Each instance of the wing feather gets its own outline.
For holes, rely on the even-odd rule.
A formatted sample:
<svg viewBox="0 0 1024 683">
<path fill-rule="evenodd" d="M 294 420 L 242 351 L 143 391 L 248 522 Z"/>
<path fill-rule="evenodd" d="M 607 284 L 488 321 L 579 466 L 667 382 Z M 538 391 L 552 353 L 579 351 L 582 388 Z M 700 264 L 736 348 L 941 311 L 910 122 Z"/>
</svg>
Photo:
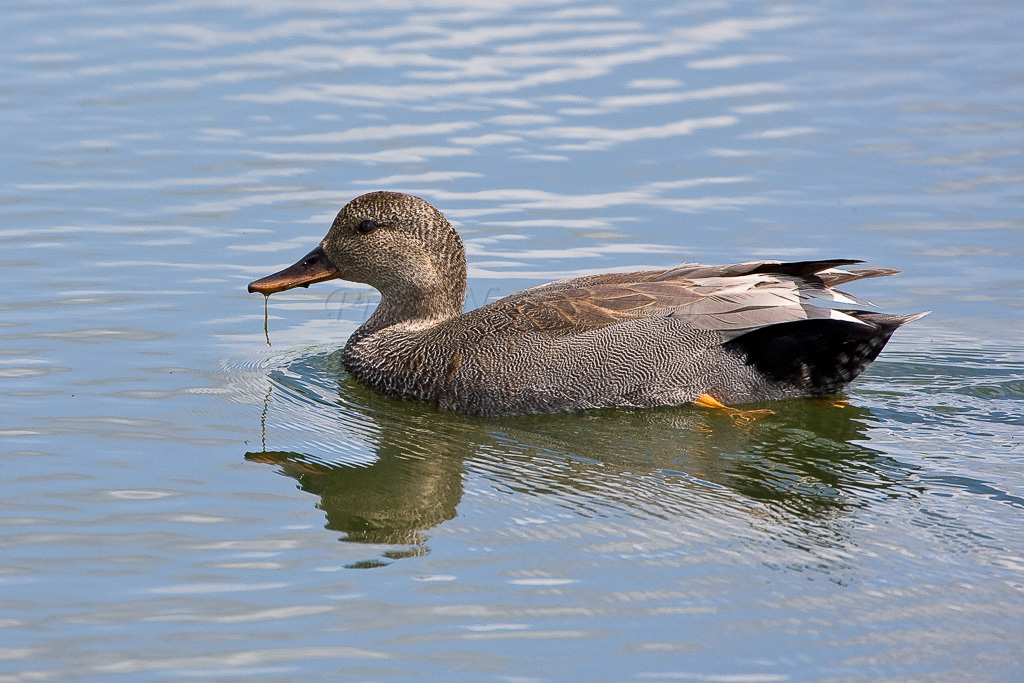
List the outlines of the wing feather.
<svg viewBox="0 0 1024 683">
<path fill-rule="evenodd" d="M 799 320 L 832 318 L 862 324 L 871 324 L 837 309 L 871 306 L 866 302 L 833 287 L 862 279 L 895 274 L 892 269 L 841 270 L 837 266 L 855 264 L 858 260 L 833 260 L 792 262 L 760 261 L 720 266 L 685 264 L 669 270 L 609 274 L 569 279 L 538 286 L 496 303 L 506 308 L 515 328 L 554 333 L 598 328 L 644 317 L 664 316 L 683 321 L 694 328 L 718 331 L 727 340 L 757 328 Z"/>
</svg>

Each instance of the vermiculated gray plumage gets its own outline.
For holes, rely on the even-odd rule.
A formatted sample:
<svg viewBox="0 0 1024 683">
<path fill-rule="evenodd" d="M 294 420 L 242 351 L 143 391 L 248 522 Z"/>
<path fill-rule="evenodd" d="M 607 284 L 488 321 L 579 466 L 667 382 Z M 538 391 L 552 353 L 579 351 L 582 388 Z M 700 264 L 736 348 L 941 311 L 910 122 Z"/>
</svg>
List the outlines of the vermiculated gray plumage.
<svg viewBox="0 0 1024 683">
<path fill-rule="evenodd" d="M 269 293 L 335 276 L 372 285 L 382 294 L 379 307 L 346 343 L 341 357 L 351 373 L 367 385 L 394 396 L 422 399 L 448 409 L 485 416 L 569 411 L 616 406 L 643 407 L 685 404 L 706 393 L 723 403 L 739 403 L 840 392 L 875 358 L 897 327 L 921 316 L 900 316 L 863 311 L 864 303 L 834 287 L 857 280 L 896 273 L 889 269 L 838 270 L 852 260 L 789 262 L 762 261 L 721 266 L 685 265 L 667 270 L 588 276 L 539 285 L 463 314 L 466 285 L 466 262 L 461 240 L 443 215 L 422 199 L 397 193 L 378 192 L 358 197 L 343 208 L 319 248 L 294 267 L 250 284 L 250 291 Z M 324 255 L 336 273 L 297 276 L 292 271 Z"/>
</svg>

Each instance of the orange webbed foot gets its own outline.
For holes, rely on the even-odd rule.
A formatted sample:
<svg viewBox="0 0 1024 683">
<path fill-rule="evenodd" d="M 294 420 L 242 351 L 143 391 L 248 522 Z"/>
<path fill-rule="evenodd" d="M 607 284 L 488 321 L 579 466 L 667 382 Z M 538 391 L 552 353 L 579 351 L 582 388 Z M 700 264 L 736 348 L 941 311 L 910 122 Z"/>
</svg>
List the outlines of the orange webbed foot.
<svg viewBox="0 0 1024 683">
<path fill-rule="evenodd" d="M 768 409 L 746 410 L 742 410 L 730 407 L 723 404 L 709 394 L 702 394 L 694 400 L 694 404 L 704 408 L 715 410 L 725 414 L 731 417 L 736 421 L 741 422 L 748 422 L 775 414 L 774 411 Z"/>
</svg>

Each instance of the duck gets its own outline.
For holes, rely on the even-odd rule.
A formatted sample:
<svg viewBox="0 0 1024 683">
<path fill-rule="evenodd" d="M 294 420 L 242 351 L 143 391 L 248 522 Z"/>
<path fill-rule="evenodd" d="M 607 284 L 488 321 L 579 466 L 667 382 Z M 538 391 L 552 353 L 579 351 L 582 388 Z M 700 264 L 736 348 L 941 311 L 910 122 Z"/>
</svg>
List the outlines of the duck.
<svg viewBox="0 0 1024 683">
<path fill-rule="evenodd" d="M 345 343 L 340 355 L 344 366 L 359 382 L 395 398 L 425 400 L 442 409 L 486 417 L 568 412 L 612 408 L 648 408 L 689 404 L 725 406 L 841 393 L 873 361 L 898 328 L 926 314 L 902 315 L 870 311 L 871 305 L 836 288 L 849 282 L 899 273 L 887 268 L 843 269 L 863 261 L 847 259 L 785 262 L 765 260 L 723 265 L 684 264 L 668 269 L 580 276 L 537 285 L 464 313 L 468 266 L 462 239 L 446 217 L 426 200 L 404 193 L 377 191 L 358 196 L 342 208 L 320 244 L 290 267 L 249 283 L 248 292 L 266 295 L 337 278 L 369 285 L 381 294 L 376 309 Z"/>
</svg>

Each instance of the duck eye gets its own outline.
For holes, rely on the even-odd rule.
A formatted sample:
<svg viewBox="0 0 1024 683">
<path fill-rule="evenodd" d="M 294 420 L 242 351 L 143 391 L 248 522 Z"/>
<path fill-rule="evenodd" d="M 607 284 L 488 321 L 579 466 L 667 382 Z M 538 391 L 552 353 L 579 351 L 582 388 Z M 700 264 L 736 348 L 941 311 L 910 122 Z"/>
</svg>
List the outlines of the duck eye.
<svg viewBox="0 0 1024 683">
<path fill-rule="evenodd" d="M 374 231 L 378 227 L 376 223 L 372 220 L 367 219 L 363 221 L 356 226 L 357 231 L 362 234 L 368 234 Z"/>
</svg>

